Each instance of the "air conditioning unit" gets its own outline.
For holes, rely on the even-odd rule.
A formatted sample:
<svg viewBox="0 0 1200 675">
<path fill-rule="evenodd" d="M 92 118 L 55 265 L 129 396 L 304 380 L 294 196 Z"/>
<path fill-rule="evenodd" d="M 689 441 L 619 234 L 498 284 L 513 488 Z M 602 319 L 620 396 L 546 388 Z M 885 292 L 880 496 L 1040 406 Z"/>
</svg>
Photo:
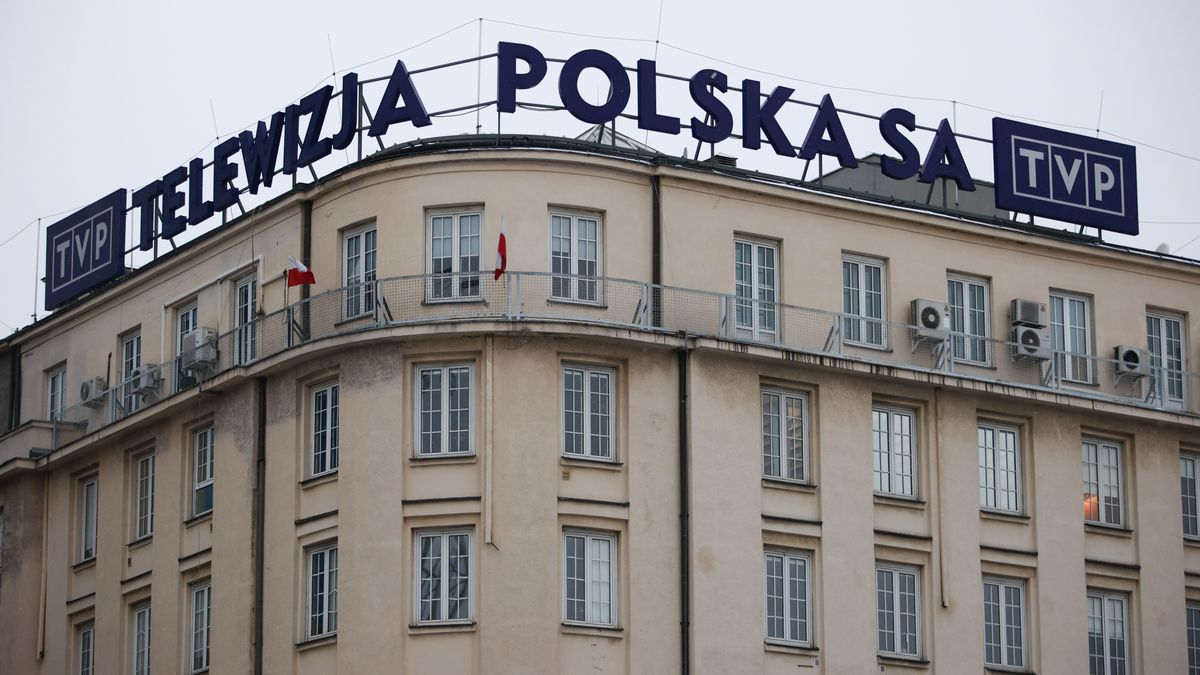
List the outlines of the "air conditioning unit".
<svg viewBox="0 0 1200 675">
<path fill-rule="evenodd" d="M 217 336 L 215 331 L 209 328 L 201 327 L 195 329 L 185 336 L 180 358 L 180 367 L 185 370 L 192 371 L 209 371 L 217 366 Z"/>
<path fill-rule="evenodd" d="M 133 369 L 132 373 L 128 381 L 128 386 L 133 393 L 142 395 L 157 392 L 160 382 L 160 375 L 158 365 L 148 364 Z"/>
<path fill-rule="evenodd" d="M 913 333 L 914 339 L 928 339 L 936 341 L 944 341 L 948 339 L 950 330 L 949 313 L 949 308 L 946 302 L 924 299 L 916 299 L 911 302 L 911 321 L 914 326 Z"/>
<path fill-rule="evenodd" d="M 1050 359 L 1053 353 L 1049 331 L 1039 327 L 1017 325 L 1012 328 L 1011 340 L 1014 344 L 1012 348 L 1012 356 L 1016 359 L 1025 359 L 1041 361 Z"/>
<path fill-rule="evenodd" d="M 1047 325 L 1047 304 L 1031 300 L 1017 298 L 1011 301 L 1010 312 L 1010 318 L 1012 325 L 1043 327 Z"/>
<path fill-rule="evenodd" d="M 1146 349 L 1124 345 L 1120 345 L 1114 348 L 1114 357 L 1116 361 L 1114 367 L 1116 376 L 1125 376 L 1140 377 L 1152 375 L 1152 356 Z"/>
<path fill-rule="evenodd" d="M 92 408 L 99 408 L 103 406 L 105 397 L 107 390 L 107 383 L 104 377 L 93 377 L 82 382 L 80 388 L 80 400 L 86 406 Z"/>
</svg>

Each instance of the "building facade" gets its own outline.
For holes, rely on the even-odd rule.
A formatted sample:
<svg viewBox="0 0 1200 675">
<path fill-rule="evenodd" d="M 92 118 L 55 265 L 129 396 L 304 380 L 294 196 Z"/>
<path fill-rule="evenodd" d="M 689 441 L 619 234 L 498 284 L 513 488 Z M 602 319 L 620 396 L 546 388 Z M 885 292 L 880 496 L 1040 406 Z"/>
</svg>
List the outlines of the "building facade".
<svg viewBox="0 0 1200 675">
<path fill-rule="evenodd" d="M 1200 526 L 1195 502 L 1200 433 L 1195 315 L 1200 314 L 1200 264 L 999 220 L 889 204 L 849 190 L 794 184 L 724 166 L 563 139 L 480 137 L 402 145 L 281 196 L 6 339 L 8 431 L 0 440 L 0 673 L 797 673 L 939 672 L 1200 673 Z M 285 288 L 288 255 L 315 271 L 318 286 Z M 502 222 L 507 233 L 507 271 L 497 279 L 490 270 Z"/>
</svg>

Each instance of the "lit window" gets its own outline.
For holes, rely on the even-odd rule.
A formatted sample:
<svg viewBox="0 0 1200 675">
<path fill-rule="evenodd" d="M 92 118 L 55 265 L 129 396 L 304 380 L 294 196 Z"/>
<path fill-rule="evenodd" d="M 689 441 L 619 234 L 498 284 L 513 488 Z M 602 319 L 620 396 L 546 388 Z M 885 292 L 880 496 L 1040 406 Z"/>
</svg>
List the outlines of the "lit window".
<svg viewBox="0 0 1200 675">
<path fill-rule="evenodd" d="M 887 344 L 886 313 L 884 261 L 853 256 L 843 256 L 842 265 L 843 312 L 846 316 L 843 321 L 843 340 L 849 343 L 872 347 L 885 348 Z"/>
<path fill-rule="evenodd" d="M 1122 447 L 1116 443 L 1091 439 L 1083 441 L 1084 515 L 1087 522 L 1103 525 L 1119 527 L 1124 525 L 1123 511 Z"/>
<path fill-rule="evenodd" d="M 603 626 L 615 626 L 617 622 L 616 603 L 615 536 L 611 535 L 577 532 L 566 532 L 564 542 L 565 555 L 564 566 L 564 620 L 569 623 Z"/>
<path fill-rule="evenodd" d="M 177 354 L 175 380 L 175 391 L 181 391 L 195 385 L 197 381 L 192 371 L 186 370 L 182 367 L 182 358 L 188 337 L 198 326 L 197 321 L 198 307 L 197 303 L 193 302 L 177 310 L 177 324 L 176 328 L 177 342 Z"/>
<path fill-rule="evenodd" d="M 915 418 L 911 411 L 875 406 L 872 410 L 872 432 L 874 487 L 876 493 L 910 498 L 916 496 L 916 470 L 915 459 L 916 451 Z"/>
<path fill-rule="evenodd" d="M 1092 353 L 1090 298 L 1060 293 L 1050 293 L 1051 325 L 1055 364 L 1058 376 L 1065 380 L 1084 383 L 1093 382 L 1091 357 Z"/>
<path fill-rule="evenodd" d="M 765 477 L 801 482 L 808 481 L 807 422 L 807 397 L 802 394 L 764 388 L 761 392 L 763 473 Z"/>
<path fill-rule="evenodd" d="M 551 214 L 551 271 L 553 275 L 551 292 L 552 298 L 588 302 L 599 302 L 600 295 L 598 278 L 601 272 L 602 226 L 598 216 L 556 212 Z"/>
<path fill-rule="evenodd" d="M 1025 667 L 1024 597 L 1024 587 L 1020 582 L 997 579 L 985 579 L 983 583 L 984 635 L 985 663 L 990 666 L 1006 667 L 1020 669 Z"/>
<path fill-rule="evenodd" d="M 309 551 L 308 618 L 308 637 L 312 638 L 334 633 L 337 629 L 337 594 L 338 550 L 336 546 Z"/>
<path fill-rule="evenodd" d="M 138 383 L 133 380 L 135 373 L 142 365 L 141 348 L 141 338 L 140 333 L 134 333 L 123 338 L 122 347 L 122 395 L 123 407 L 125 414 L 133 413 L 140 408 L 140 397 L 136 392 Z"/>
<path fill-rule="evenodd" d="M 1017 430 L 1009 427 L 980 423 L 978 429 L 980 507 L 1014 513 L 1019 513 L 1021 509 L 1020 498 L 1020 455 Z"/>
<path fill-rule="evenodd" d="M 376 230 L 373 223 L 369 226 L 346 232 L 343 237 L 344 264 L 343 269 L 343 285 L 345 289 L 344 318 L 352 318 L 373 312 L 375 303 L 376 255 Z"/>
<path fill-rule="evenodd" d="M 78 649 L 77 656 L 77 671 L 78 675 L 94 675 L 94 650 L 95 646 L 94 623 L 89 622 L 78 627 L 77 644 Z"/>
<path fill-rule="evenodd" d="M 51 371 L 47 375 L 47 411 L 49 420 L 61 420 L 65 405 L 65 386 L 66 370 L 64 366 Z"/>
<path fill-rule="evenodd" d="M 151 659 L 151 608 L 148 602 L 134 608 L 133 612 L 132 651 L 132 675 L 149 675 Z"/>
<path fill-rule="evenodd" d="M 770 640 L 777 640 L 807 645 L 811 644 L 810 627 L 811 609 L 809 569 L 809 557 L 804 555 L 768 551 L 765 555 L 765 571 L 766 637 Z"/>
<path fill-rule="evenodd" d="M 1151 387 L 1161 405 L 1172 409 L 1183 410 L 1185 406 L 1185 345 L 1182 316 L 1174 315 L 1150 313 L 1147 316 L 1147 341 L 1153 369 Z"/>
<path fill-rule="evenodd" d="M 1188 603 L 1186 609 L 1187 653 L 1188 670 L 1186 675 L 1200 675 L 1200 604 Z"/>
<path fill-rule="evenodd" d="M 312 436 L 310 465 L 312 477 L 336 471 L 339 465 L 339 384 L 333 383 L 312 390 Z"/>
<path fill-rule="evenodd" d="M 877 617 L 877 652 L 884 655 L 917 658 L 920 654 L 920 625 L 919 574 L 916 569 L 904 567 L 876 566 Z"/>
<path fill-rule="evenodd" d="M 563 451 L 566 456 L 605 460 L 615 460 L 612 436 L 614 425 L 613 402 L 613 372 L 607 369 L 579 366 L 563 366 Z"/>
<path fill-rule="evenodd" d="M 985 365 L 989 362 L 989 352 L 986 339 L 988 335 L 988 287 L 986 281 L 976 278 L 952 275 L 947 279 L 950 328 L 952 335 L 952 347 L 954 359 L 964 362 Z"/>
<path fill-rule="evenodd" d="M 237 364 L 242 365 L 250 363 L 257 358 L 257 279 L 253 275 L 238 282 L 235 288 L 235 313 L 234 320 L 237 357 Z"/>
<path fill-rule="evenodd" d="M 417 617 L 418 623 L 465 622 L 471 620 L 471 535 L 467 531 L 422 533 L 418 534 L 416 550 L 418 575 L 416 596 L 418 600 Z"/>
<path fill-rule="evenodd" d="M 155 478 L 154 470 L 155 458 L 154 453 L 148 453 L 135 458 L 134 490 L 135 494 L 134 512 L 135 518 L 135 541 L 151 536 L 153 532 L 154 500 L 155 492 L 154 482 Z"/>
<path fill-rule="evenodd" d="M 1123 595 L 1092 590 L 1087 593 L 1088 633 L 1088 659 L 1089 675 L 1124 675 L 1129 672 L 1129 660 L 1127 614 L 1127 598 Z"/>
<path fill-rule="evenodd" d="M 93 476 L 80 481 L 80 531 L 81 535 L 80 554 L 80 561 L 92 560 L 96 555 L 97 532 L 98 522 L 98 478 Z"/>
<path fill-rule="evenodd" d="M 747 241 L 735 240 L 735 277 L 736 323 L 738 329 L 751 332 L 752 337 L 758 338 L 763 334 L 771 337 L 776 333 L 777 287 L 777 250 L 775 246 Z"/>
<path fill-rule="evenodd" d="M 439 301 L 459 299 L 478 299 L 480 295 L 480 262 L 482 213 L 476 211 L 431 212 L 428 217 L 428 270 L 432 277 L 429 282 L 427 295 L 429 301 Z"/>
<path fill-rule="evenodd" d="M 1180 457 L 1183 531 L 1185 537 L 1200 537 L 1200 517 L 1198 511 L 1197 457 L 1193 455 L 1185 455 Z"/>
<path fill-rule="evenodd" d="M 206 580 L 192 586 L 191 652 L 191 672 L 195 673 L 209 670 L 211 634 L 211 582 Z"/>
<path fill-rule="evenodd" d="M 469 364 L 423 366 L 417 367 L 417 456 L 429 456 L 453 454 L 468 454 L 473 452 L 474 367 Z"/>
<path fill-rule="evenodd" d="M 214 462 L 214 450 L 215 446 L 214 435 L 214 428 L 210 425 L 193 432 L 193 492 L 192 515 L 197 516 L 213 511 Z"/>
</svg>

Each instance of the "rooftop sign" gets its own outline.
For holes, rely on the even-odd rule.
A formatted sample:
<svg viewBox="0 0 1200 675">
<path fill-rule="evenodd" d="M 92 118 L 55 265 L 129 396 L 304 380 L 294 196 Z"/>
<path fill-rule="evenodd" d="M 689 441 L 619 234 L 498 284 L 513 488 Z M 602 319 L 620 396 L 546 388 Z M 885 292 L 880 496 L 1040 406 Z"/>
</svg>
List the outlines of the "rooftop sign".
<svg viewBox="0 0 1200 675">
<path fill-rule="evenodd" d="M 45 303 L 47 309 L 57 306 L 98 285 L 124 272 L 123 260 L 125 232 L 126 190 L 120 189 L 48 227 L 45 255 Z"/>
</svg>

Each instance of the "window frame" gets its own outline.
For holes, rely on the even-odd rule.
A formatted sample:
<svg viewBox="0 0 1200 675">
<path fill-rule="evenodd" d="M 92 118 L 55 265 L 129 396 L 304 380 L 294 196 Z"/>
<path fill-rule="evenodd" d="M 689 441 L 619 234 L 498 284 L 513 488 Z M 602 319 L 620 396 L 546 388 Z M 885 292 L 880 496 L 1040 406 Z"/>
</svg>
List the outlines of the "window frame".
<svg viewBox="0 0 1200 675">
<path fill-rule="evenodd" d="M 547 266 L 550 276 L 547 297 L 552 302 L 563 302 L 602 306 L 604 302 L 604 216 L 603 212 L 551 207 L 549 211 L 548 262 Z M 556 241 L 565 238 L 555 234 L 555 218 L 566 218 L 570 224 L 570 250 L 565 257 L 569 268 L 566 273 L 555 271 L 555 261 L 564 257 L 555 250 Z M 579 220 L 594 221 L 596 229 L 595 241 L 580 238 Z M 595 259 L 590 261 L 580 258 L 580 240 L 595 245 Z M 579 274 L 580 263 L 591 262 L 595 268 L 595 275 Z M 593 284 L 593 297 L 583 297 L 581 290 L 588 283 Z M 565 295 L 558 290 L 565 284 Z"/>
<path fill-rule="evenodd" d="M 871 409 L 872 419 L 871 429 L 872 445 L 873 489 L 875 494 L 883 497 L 917 501 L 920 497 L 920 451 L 919 418 L 917 410 L 882 402 L 874 402 Z M 911 483 L 911 494 L 895 489 L 897 482 L 901 482 L 904 474 L 897 472 L 896 467 L 903 456 L 895 447 L 895 438 L 898 434 L 894 421 L 897 416 L 907 416 L 909 420 L 909 462 L 911 466 L 911 473 L 908 477 Z M 888 421 L 887 437 L 888 475 L 889 487 L 885 489 L 879 486 L 879 476 L 882 472 L 876 465 L 876 459 L 880 453 L 876 446 L 880 431 L 876 427 L 875 421 L 878 414 L 886 414 Z"/>
<path fill-rule="evenodd" d="M 79 563 L 87 562 L 93 560 L 97 557 L 99 520 L 98 515 L 99 495 L 98 474 L 92 474 L 81 478 L 77 482 L 79 493 L 79 512 L 80 534 Z M 89 486 L 91 486 L 90 494 L 92 495 L 89 500 Z"/>
<path fill-rule="evenodd" d="M 152 610 L 151 603 L 147 600 L 132 606 L 131 625 L 131 672 L 135 675 L 150 675 L 151 669 L 152 623 Z M 140 627 L 143 623 L 142 617 L 144 614 L 144 635 Z M 144 650 L 140 649 L 144 644 Z"/>
<path fill-rule="evenodd" d="M 991 669 L 1025 671 L 1029 670 L 1028 645 L 1029 632 L 1028 627 L 1026 580 L 984 574 L 982 581 L 983 591 L 984 665 Z M 987 589 L 989 585 L 997 586 L 999 643 L 996 647 L 1000 650 L 1001 662 L 988 661 L 987 612 Z M 1010 663 L 1009 653 L 1013 646 L 1009 644 L 1010 620 L 1008 614 L 1011 607 L 1006 594 L 1007 589 L 1016 589 L 1018 603 L 1017 618 L 1020 623 L 1017 627 L 1019 642 L 1017 649 L 1020 663 Z"/>
<path fill-rule="evenodd" d="M 1025 502 L 1023 497 L 1024 479 L 1021 429 L 1017 426 L 980 419 L 977 423 L 977 447 L 979 458 L 978 470 L 979 470 L 980 507 L 981 511 L 1014 515 L 1024 514 Z M 1012 453 L 1012 480 L 1013 506 L 1009 508 L 1000 505 L 1000 496 L 1002 491 L 1000 483 L 1001 469 L 998 459 L 1001 451 L 996 442 L 1001 433 L 1012 435 L 1013 444 Z M 981 441 L 986 429 L 992 433 L 993 441 L 992 447 L 986 448 Z M 984 462 L 984 455 L 986 450 L 992 451 L 992 467 L 987 467 Z M 991 471 L 991 487 L 985 485 L 984 480 L 987 471 Z M 994 504 L 989 505 L 985 496 L 987 489 L 991 491 Z"/>
<path fill-rule="evenodd" d="M 748 333 L 752 339 L 766 339 L 774 343 L 779 333 L 780 277 L 780 255 L 778 242 L 756 240 L 742 235 L 734 238 L 734 294 L 733 319 L 735 330 L 741 333 Z M 750 277 L 749 284 L 739 280 L 739 271 L 743 266 L 749 267 Z M 750 256 L 748 262 L 742 262 L 739 256 L 740 247 L 747 247 Z M 762 283 L 761 272 L 768 269 L 770 273 L 770 288 Z M 769 252 L 770 267 L 763 265 L 763 255 Z M 748 310 L 750 322 L 744 322 L 742 317 Z M 742 295 L 741 288 L 748 288 L 750 295 Z"/>
<path fill-rule="evenodd" d="M 52 421 L 61 420 L 66 408 L 66 381 L 67 365 L 63 363 L 46 371 L 47 413 L 47 418 Z"/>
<path fill-rule="evenodd" d="M 619 604 L 619 567 L 618 538 L 617 533 L 571 528 L 564 528 L 561 539 L 563 547 L 561 557 L 562 622 L 566 625 L 599 628 L 618 628 L 620 624 Z M 606 541 L 609 545 L 609 564 L 608 593 L 610 621 L 606 622 L 599 620 L 593 616 L 593 604 L 596 602 L 592 594 L 592 588 L 595 582 L 592 575 L 593 560 L 591 552 L 593 541 Z M 567 540 L 573 537 L 581 538 L 584 542 L 583 575 L 582 579 L 584 591 L 583 602 L 585 619 L 581 620 L 568 618 L 570 614 L 569 604 L 572 599 L 570 595 L 568 562 L 569 554 Z"/>
<path fill-rule="evenodd" d="M 482 270 L 484 222 L 484 206 L 465 206 L 457 208 L 427 209 L 425 220 L 425 267 L 428 278 L 425 288 L 425 303 L 480 302 L 484 301 L 484 274 Z M 437 272 L 434 268 L 434 221 L 440 218 L 450 218 L 450 272 Z M 464 260 L 462 252 L 464 241 L 473 239 L 477 249 L 474 254 L 468 253 L 467 258 L 474 258 L 475 270 L 462 270 Z M 477 218 L 477 232 L 464 236 L 462 230 L 463 218 Z M 449 295 L 442 295 L 441 286 L 449 281 Z M 464 291 L 463 284 L 470 286 L 473 276 L 474 292 Z M 447 237 L 436 237 L 441 240 Z M 439 260 L 446 257 L 440 255 Z"/>
<path fill-rule="evenodd" d="M 134 518 L 133 527 L 133 542 L 140 542 L 154 536 L 154 514 L 155 508 L 156 454 L 154 449 L 137 454 L 132 457 L 132 477 L 133 513 Z"/>
<path fill-rule="evenodd" d="M 304 636 L 310 640 L 326 637 L 337 634 L 338 594 L 337 584 L 338 580 L 338 544 L 334 542 L 308 547 L 305 552 L 305 569 Z M 313 601 L 316 589 L 317 574 L 314 569 L 314 561 L 318 556 L 322 556 L 323 569 L 320 575 L 324 583 L 321 595 L 322 606 L 319 614 L 314 613 Z M 314 621 L 319 621 L 321 630 L 314 630 Z M 332 557 L 332 571 L 329 564 Z"/>
<path fill-rule="evenodd" d="M 617 385 L 617 371 L 614 367 L 574 362 L 561 362 L 560 367 L 559 389 L 560 411 L 560 456 L 568 459 L 612 463 L 618 463 L 617 426 L 618 422 L 617 409 L 618 394 Z M 606 439 L 608 443 L 608 456 L 603 455 L 594 446 L 593 422 L 592 397 L 594 393 L 592 379 L 595 374 L 608 377 L 608 431 Z M 567 371 L 576 371 L 580 373 L 582 384 L 582 410 L 578 412 L 582 417 L 582 453 L 576 453 L 569 451 L 567 420 L 568 414 L 574 412 L 567 409 Z"/>
<path fill-rule="evenodd" d="M 344 295 L 341 309 L 342 313 L 341 320 L 350 320 L 374 314 L 375 304 L 375 282 L 377 278 L 378 248 L 378 234 L 375 220 L 347 228 L 341 232 L 341 281 Z M 351 269 L 351 241 L 358 239 L 358 249 L 354 261 L 358 266 L 358 271 L 352 274 Z"/>
<path fill-rule="evenodd" d="M 990 281 L 984 278 L 950 271 L 947 275 L 947 304 L 949 308 L 951 355 L 956 363 L 986 367 L 991 365 L 991 349 L 990 336 L 992 332 L 990 309 L 991 304 Z M 963 318 L 956 320 L 956 307 L 951 285 L 960 284 L 962 304 L 957 311 L 961 312 Z M 982 315 L 982 333 L 969 332 L 973 322 L 969 318 L 972 313 Z M 969 291 L 973 285 L 982 289 L 982 308 L 975 306 L 973 296 Z M 977 351 L 983 354 L 981 359 L 971 358 L 967 355 Z M 955 324 L 959 321 L 964 322 L 960 330 L 955 331 Z"/>
<path fill-rule="evenodd" d="M 1158 310 L 1146 310 L 1147 330 L 1147 349 L 1150 353 L 1152 372 L 1149 386 L 1156 392 L 1161 406 L 1173 410 L 1186 410 L 1188 400 L 1187 349 L 1186 320 L 1182 314 Z M 1167 328 L 1170 323 L 1177 324 L 1178 337 L 1174 341 L 1170 338 Z M 1167 353 L 1172 341 L 1177 343 L 1178 354 L 1174 355 Z M 1153 336 L 1152 325 L 1155 321 L 1159 324 L 1158 335 Z M 1173 395 L 1170 391 L 1178 386 L 1178 396 Z M 1178 363 L 1173 365 L 1171 361 L 1176 361 L 1176 355 Z M 1166 355 L 1167 362 L 1163 363 Z"/>
<path fill-rule="evenodd" d="M 923 645 L 924 632 L 923 627 L 923 608 L 921 568 L 914 566 L 877 561 L 875 567 L 875 580 L 876 654 L 883 657 L 913 660 L 920 660 L 924 654 Z M 890 574 L 892 581 L 892 607 L 890 611 L 892 626 L 893 645 L 900 645 L 903 638 L 898 627 L 899 615 L 899 587 L 898 580 L 900 575 L 913 575 L 914 618 L 913 640 L 916 648 L 910 653 L 899 650 L 886 651 L 879 646 L 882 628 L 879 623 L 883 611 L 878 604 L 881 591 L 879 587 L 879 572 Z"/>
<path fill-rule="evenodd" d="M 769 480 L 782 481 L 805 485 L 811 484 L 812 480 L 810 441 L 810 405 L 808 393 L 764 384 L 760 389 L 760 446 L 762 465 L 762 477 Z M 768 455 L 767 450 L 768 434 L 766 428 L 766 401 L 767 397 L 775 397 L 779 404 L 779 432 L 777 436 L 779 443 L 779 453 L 777 459 L 779 471 L 775 474 L 768 472 Z M 790 398 L 800 401 L 800 450 L 798 460 L 789 459 L 786 455 L 785 444 L 785 429 L 784 419 L 791 419 L 785 413 L 785 404 Z M 798 461 L 800 465 L 800 476 L 789 476 L 790 471 L 784 467 L 792 461 Z"/>
<path fill-rule="evenodd" d="M 140 409 L 141 403 L 139 395 L 135 393 L 135 385 L 131 381 L 134 372 L 142 366 L 142 343 L 140 328 L 123 334 L 121 338 L 121 400 L 125 415 L 132 414 Z"/>
<path fill-rule="evenodd" d="M 178 392 L 190 387 L 197 383 L 197 378 L 188 371 L 184 370 L 182 366 L 182 357 L 187 337 L 198 329 L 198 300 L 193 299 L 177 308 L 175 314 L 176 352 L 174 374 L 174 391 Z"/>
<path fill-rule="evenodd" d="M 1084 483 L 1084 520 L 1086 524 L 1095 526 L 1122 529 L 1128 528 L 1125 468 L 1126 464 L 1125 455 L 1125 443 L 1115 440 L 1091 437 L 1083 437 L 1081 444 L 1083 455 Z M 1102 449 L 1115 448 L 1117 481 L 1116 488 L 1118 519 L 1115 523 L 1107 517 L 1105 499 L 1112 494 L 1105 491 L 1106 483 L 1102 481 L 1104 471 L 1109 469 L 1109 465 L 1104 462 Z M 1089 518 L 1087 512 L 1090 507 L 1089 477 L 1087 452 L 1089 445 L 1095 445 L 1096 451 L 1096 519 Z"/>
<path fill-rule="evenodd" d="M 1051 341 L 1058 378 L 1064 381 L 1081 384 L 1096 384 L 1095 349 L 1095 337 L 1093 300 L 1091 296 L 1064 291 L 1051 290 L 1049 297 L 1049 305 Z M 1071 314 L 1069 308 L 1071 302 L 1080 302 L 1083 307 L 1083 327 L 1077 326 L 1073 321 L 1068 323 Z M 1076 351 L 1073 341 L 1067 337 L 1075 330 L 1083 330 L 1083 352 Z M 1076 376 L 1076 361 L 1083 364 L 1083 377 Z M 1056 322 L 1055 318 L 1056 311 L 1060 313 L 1061 320 Z"/>
<path fill-rule="evenodd" d="M 310 387 L 308 395 L 308 470 L 310 479 L 338 473 L 340 465 L 340 380 L 331 380 Z M 318 415 L 325 415 L 324 428 L 318 429 Z M 318 407 L 318 400 L 324 394 L 325 407 Z M 323 460 L 323 466 L 318 470 L 318 456 Z M 319 439 L 325 446 L 318 452 Z"/>
<path fill-rule="evenodd" d="M 95 675 L 95 621 L 91 619 L 75 626 L 75 651 L 73 660 L 74 672 L 78 675 Z"/>
<path fill-rule="evenodd" d="M 413 624 L 423 626 L 462 625 L 474 623 L 476 571 L 476 563 L 474 551 L 475 539 L 473 530 L 470 526 L 444 529 L 422 529 L 413 531 Z M 467 573 L 466 618 L 448 619 L 450 602 L 449 591 L 449 540 L 450 536 L 467 536 Z M 432 601 L 437 603 L 440 619 L 422 619 L 422 604 L 424 599 L 422 589 L 422 543 L 425 538 L 437 538 L 439 542 L 439 596 Z"/>
<path fill-rule="evenodd" d="M 1131 604 L 1129 595 L 1123 593 L 1089 587 L 1086 594 L 1085 606 L 1087 627 L 1088 644 L 1087 648 L 1089 669 L 1093 658 L 1092 645 L 1092 635 L 1099 635 L 1103 652 L 1099 654 L 1105 675 L 1109 674 L 1110 651 L 1110 642 L 1113 638 L 1109 631 L 1110 625 L 1114 618 L 1109 615 L 1109 602 L 1118 602 L 1122 608 L 1121 626 L 1122 632 L 1120 638 L 1124 651 L 1125 673 L 1132 673 L 1132 652 L 1130 645 L 1132 632 L 1130 626 L 1131 619 L 1129 608 Z M 1093 618 L 1091 600 L 1099 600 L 1101 609 L 1100 622 L 1100 633 L 1094 633 L 1090 624 Z"/>
<path fill-rule="evenodd" d="M 806 647 L 812 647 L 814 643 L 813 630 L 813 595 L 812 552 L 769 548 L 764 553 L 763 581 L 764 613 L 764 641 L 770 643 Z M 803 562 L 803 596 L 804 614 L 802 618 L 804 638 L 790 638 L 791 611 L 792 599 L 791 594 L 793 578 L 790 574 L 791 567 L 790 562 Z M 770 583 L 770 561 L 773 557 L 781 560 L 781 567 L 783 615 L 779 618 L 783 623 L 784 637 L 771 636 Z"/>
<path fill-rule="evenodd" d="M 1181 512 L 1183 524 L 1183 535 L 1185 539 L 1196 541 L 1200 539 L 1200 455 L 1188 452 L 1180 453 L 1181 505 Z M 1190 480 L 1192 493 L 1188 494 L 1188 478 L 1186 468 L 1190 465 L 1192 474 Z M 1192 524 L 1191 533 L 1188 526 L 1189 518 Z M 1191 503 L 1191 507 L 1189 515 L 1189 496 Z"/>
<path fill-rule="evenodd" d="M 1200 602 L 1188 601 L 1185 606 L 1185 624 L 1188 665 L 1188 675 L 1200 675 Z"/>
<path fill-rule="evenodd" d="M 847 253 L 842 253 L 841 258 L 842 282 L 842 342 L 853 346 L 887 351 L 890 347 L 888 315 L 887 263 L 886 259 Z M 871 316 L 865 313 L 864 309 L 869 306 L 868 296 L 871 292 L 866 287 L 864 270 L 869 267 L 877 268 L 879 272 L 879 293 L 880 316 Z M 867 340 L 865 335 L 873 324 L 878 327 L 880 339 L 877 343 Z M 854 276 L 857 287 L 847 286 L 847 265 L 857 266 Z M 857 304 L 858 311 L 852 312 L 849 304 L 852 298 L 850 293 L 854 293 L 853 302 Z M 860 338 L 851 338 L 856 333 Z"/>
<path fill-rule="evenodd" d="M 256 272 L 237 278 L 233 285 L 234 293 L 233 310 L 234 314 L 235 358 L 237 365 L 247 365 L 257 360 L 258 332 L 258 278 Z"/>
<path fill-rule="evenodd" d="M 470 457 L 476 455 L 476 426 L 478 385 L 474 361 L 451 361 L 418 363 L 413 367 L 414 415 L 414 440 L 413 457 L 417 459 L 436 458 Z M 450 446 L 450 395 L 449 378 L 451 371 L 466 368 L 468 383 L 468 408 L 467 450 L 451 451 Z M 438 398 L 441 427 L 438 433 L 440 447 L 438 451 L 422 452 L 422 438 L 425 431 L 425 421 L 423 417 L 422 374 L 430 371 L 438 371 L 440 375 L 440 389 Z"/>
<path fill-rule="evenodd" d="M 190 590 L 191 601 L 189 605 L 190 609 L 189 631 L 190 673 L 201 673 L 206 672 L 210 669 L 211 646 L 211 611 L 212 607 L 211 586 L 211 577 L 192 583 Z M 203 610 L 204 624 L 202 628 L 198 626 L 197 618 L 200 613 L 200 606 L 197 600 L 203 595 L 204 601 Z M 202 633 L 204 642 L 201 649 L 197 650 L 197 641 Z M 197 662 L 197 656 L 201 658 L 198 666 Z"/>
<path fill-rule="evenodd" d="M 191 517 L 194 518 L 209 514 L 213 511 L 215 483 L 215 425 L 210 423 L 197 428 L 192 431 L 192 451 L 190 469 L 190 474 L 192 486 Z M 199 496 L 207 489 L 207 508 L 199 509 Z M 203 465 L 200 460 L 202 450 L 206 456 Z M 207 439 L 206 443 L 202 445 L 203 439 Z M 203 466 L 205 473 L 200 473 Z"/>
</svg>

